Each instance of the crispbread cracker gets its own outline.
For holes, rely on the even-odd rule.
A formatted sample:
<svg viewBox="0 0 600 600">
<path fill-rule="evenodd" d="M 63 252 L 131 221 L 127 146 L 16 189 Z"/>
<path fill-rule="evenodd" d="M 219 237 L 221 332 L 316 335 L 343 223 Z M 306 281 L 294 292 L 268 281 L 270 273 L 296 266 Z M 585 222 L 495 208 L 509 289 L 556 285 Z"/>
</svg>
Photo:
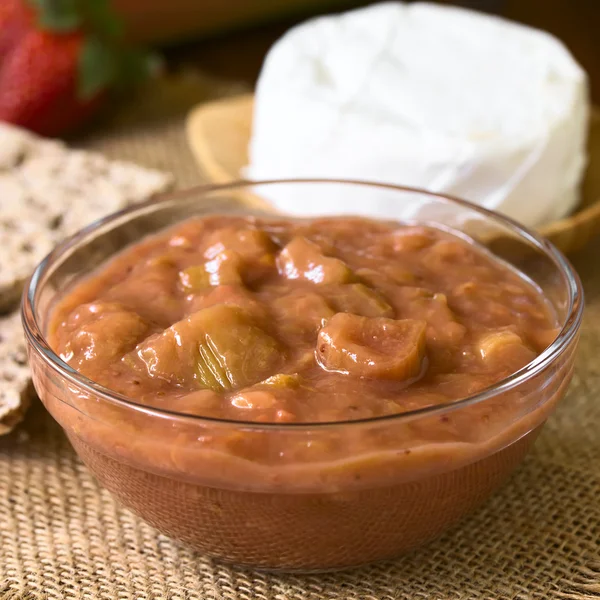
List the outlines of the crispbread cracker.
<svg viewBox="0 0 600 600">
<path fill-rule="evenodd" d="M 0 248 L 0 313 L 9 311 L 16 305 L 24 282 L 35 266 L 58 242 L 95 220 L 166 190 L 172 183 L 171 175 L 122 162 L 109 160 L 98 154 L 68 148 L 60 142 L 40 138 L 15 127 L 0 123 Z"/>
<path fill-rule="evenodd" d="M 25 344 L 19 310 L 7 316 L 0 318 L 0 435 L 8 433 L 22 418 L 33 394 L 28 365 Z"/>
<path fill-rule="evenodd" d="M 36 265 L 58 242 L 95 220 L 166 190 L 173 183 L 170 175 L 123 162 L 111 161 L 98 154 L 69 149 L 61 142 L 43 139 L 17 128 L 0 122 L 0 313 L 15 312 L 24 282 Z M 20 421 L 34 392 L 31 384 L 20 317 L 18 311 L 0 318 L 0 435 L 8 432 Z"/>
</svg>

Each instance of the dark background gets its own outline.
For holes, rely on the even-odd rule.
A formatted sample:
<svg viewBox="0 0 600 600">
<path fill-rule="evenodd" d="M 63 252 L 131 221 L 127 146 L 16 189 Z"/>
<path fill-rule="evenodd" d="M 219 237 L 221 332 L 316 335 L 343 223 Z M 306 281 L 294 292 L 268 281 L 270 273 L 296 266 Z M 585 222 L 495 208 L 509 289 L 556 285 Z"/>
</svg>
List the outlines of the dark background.
<svg viewBox="0 0 600 600">
<path fill-rule="evenodd" d="M 206 19 L 202 22 L 202 7 L 217 4 L 225 8 L 229 1 L 240 5 L 240 0 L 211 0 L 170 0 L 175 3 L 194 2 L 193 14 L 198 20 L 198 24 L 182 23 L 180 35 L 171 33 L 168 40 L 157 40 L 161 45 L 166 46 L 165 54 L 172 64 L 191 62 L 204 70 L 219 76 L 243 80 L 252 84 L 257 77 L 264 55 L 273 42 L 289 27 L 313 14 L 329 12 L 375 2 L 346 2 L 338 0 L 333 2 L 313 2 L 313 6 L 306 10 L 293 10 L 293 16 L 280 17 L 278 13 L 259 18 L 258 22 L 263 24 L 250 26 L 251 19 L 246 16 L 246 23 L 240 23 L 232 18 L 230 24 L 226 21 L 227 13 L 213 30 Z M 454 2 L 441 0 L 441 4 L 454 4 L 496 14 L 549 31 L 561 39 L 589 74 L 593 100 L 600 105 L 600 0 L 477 0 Z M 158 34 L 148 30 L 141 37 L 154 41 Z M 137 0 L 123 0 L 133 2 Z"/>
</svg>

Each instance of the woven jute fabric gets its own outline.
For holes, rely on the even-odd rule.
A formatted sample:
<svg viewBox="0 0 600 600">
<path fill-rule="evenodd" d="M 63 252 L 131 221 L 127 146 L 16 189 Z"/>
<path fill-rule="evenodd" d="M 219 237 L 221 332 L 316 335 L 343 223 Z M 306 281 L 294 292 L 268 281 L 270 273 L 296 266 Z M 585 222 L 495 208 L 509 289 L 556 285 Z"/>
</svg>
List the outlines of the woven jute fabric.
<svg viewBox="0 0 600 600">
<path fill-rule="evenodd" d="M 587 304 L 576 373 L 567 397 L 545 427 L 531 454 L 501 491 L 483 507 L 437 541 L 399 560 L 343 573 L 308 576 L 265 574 L 224 567 L 167 539 L 121 507 L 101 488 L 75 455 L 62 432 L 37 401 L 21 428 L 0 441 L 0 600 L 82 599 L 189 600 L 195 599 L 226 600 L 455 600 L 600 599 L 600 268 L 600 241 L 573 259 L 585 285 Z M 203 180 L 187 147 L 183 126 L 184 112 L 194 103 L 237 90 L 189 76 L 182 82 L 163 87 L 102 127 L 102 132 L 77 141 L 80 145 L 174 172 L 181 188 Z"/>
</svg>

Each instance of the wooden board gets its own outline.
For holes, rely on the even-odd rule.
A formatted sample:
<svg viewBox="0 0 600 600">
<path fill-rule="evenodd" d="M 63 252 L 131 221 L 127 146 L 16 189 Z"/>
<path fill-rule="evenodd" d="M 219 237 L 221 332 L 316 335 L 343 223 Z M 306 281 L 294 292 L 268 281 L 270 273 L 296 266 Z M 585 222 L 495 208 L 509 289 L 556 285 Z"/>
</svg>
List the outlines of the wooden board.
<svg viewBox="0 0 600 600">
<path fill-rule="evenodd" d="M 242 168 L 248 164 L 247 150 L 252 128 L 253 95 L 249 94 L 202 105 L 194 110 L 189 116 L 187 124 L 187 133 L 190 146 L 201 168 L 213 183 L 223 183 L 243 179 Z M 569 217 L 541 227 L 539 231 L 565 253 L 572 253 L 580 249 L 600 232 L 600 110 L 595 109 L 592 114 L 591 124 L 588 142 L 589 161 L 582 188 L 582 200 L 576 212 Z"/>
</svg>

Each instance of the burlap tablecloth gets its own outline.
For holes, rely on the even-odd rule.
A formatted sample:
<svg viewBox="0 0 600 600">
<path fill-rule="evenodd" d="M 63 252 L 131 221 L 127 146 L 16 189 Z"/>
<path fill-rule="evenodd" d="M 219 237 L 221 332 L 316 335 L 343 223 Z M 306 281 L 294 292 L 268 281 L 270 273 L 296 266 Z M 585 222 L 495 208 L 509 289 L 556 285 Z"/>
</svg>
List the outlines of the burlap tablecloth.
<svg viewBox="0 0 600 600">
<path fill-rule="evenodd" d="M 108 493 L 100 487 L 77 458 L 60 429 L 37 402 L 20 429 L 0 442 L 0 600 L 83 599 L 210 600 L 318 600 L 393 600 L 600 599 L 600 240 L 573 260 L 584 282 L 588 301 L 577 369 L 569 394 L 545 428 L 530 456 L 499 494 L 458 527 L 435 542 L 399 560 L 340 574 L 292 576 L 255 573 L 222 566 L 170 541 L 117 505 Z M 182 125 L 184 113 L 192 103 L 236 90 L 193 77 L 148 93 L 95 133 L 77 144 L 174 172 L 181 187 L 202 181 L 187 146 Z"/>
</svg>

